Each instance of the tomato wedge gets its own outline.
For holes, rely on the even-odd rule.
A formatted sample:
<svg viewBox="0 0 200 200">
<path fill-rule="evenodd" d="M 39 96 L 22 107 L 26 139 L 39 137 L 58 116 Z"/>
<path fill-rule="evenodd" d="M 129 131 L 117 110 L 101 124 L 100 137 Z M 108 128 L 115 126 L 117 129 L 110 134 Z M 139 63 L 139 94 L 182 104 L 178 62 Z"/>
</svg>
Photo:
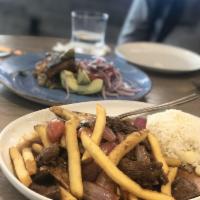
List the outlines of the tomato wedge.
<svg viewBox="0 0 200 200">
<path fill-rule="evenodd" d="M 47 129 L 47 133 L 49 140 L 53 143 L 58 142 L 61 138 L 64 133 L 65 129 L 64 121 L 63 121 L 57 119 L 50 121 L 48 124 Z"/>
</svg>

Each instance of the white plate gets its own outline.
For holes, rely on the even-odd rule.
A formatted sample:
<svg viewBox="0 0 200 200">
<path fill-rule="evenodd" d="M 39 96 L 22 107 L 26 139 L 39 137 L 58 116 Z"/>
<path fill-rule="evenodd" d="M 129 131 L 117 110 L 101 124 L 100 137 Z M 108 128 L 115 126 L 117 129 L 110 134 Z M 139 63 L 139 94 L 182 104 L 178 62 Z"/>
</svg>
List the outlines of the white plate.
<svg viewBox="0 0 200 200">
<path fill-rule="evenodd" d="M 132 43 L 127 43 L 117 46 L 115 50 L 116 54 L 129 62 L 139 65 L 144 68 L 158 71 L 163 72 L 177 73 L 190 72 L 195 71 L 200 69 L 200 57 L 198 54 L 188 50 L 168 45 L 149 42 L 134 42 Z"/>
<path fill-rule="evenodd" d="M 47 109 L 46 109 L 34 112 L 19 118 L 11 123 L 6 127 L 4 129 L 0 134 L 0 166 L 2 171 L 7 178 L 10 182 L 15 188 L 29 199 L 34 200 L 50 200 L 43 196 L 42 196 L 26 187 L 15 177 L 13 173 L 9 156 L 9 147 L 18 144 L 21 139 L 25 136 L 29 134 L 33 131 L 33 126 L 39 123 L 41 123 L 52 119 L 56 117 Z M 136 109 L 145 107 L 149 105 L 149 104 L 141 102 L 131 101 L 112 100 L 110 101 L 99 101 L 106 109 L 108 115 L 115 115 L 130 111 Z M 77 111 L 82 112 L 86 112 L 95 113 L 95 107 L 97 102 L 91 101 L 92 102 L 87 102 L 65 105 L 64 107 Z M 200 198 L 195 198 L 195 200 L 200 200 Z"/>
</svg>

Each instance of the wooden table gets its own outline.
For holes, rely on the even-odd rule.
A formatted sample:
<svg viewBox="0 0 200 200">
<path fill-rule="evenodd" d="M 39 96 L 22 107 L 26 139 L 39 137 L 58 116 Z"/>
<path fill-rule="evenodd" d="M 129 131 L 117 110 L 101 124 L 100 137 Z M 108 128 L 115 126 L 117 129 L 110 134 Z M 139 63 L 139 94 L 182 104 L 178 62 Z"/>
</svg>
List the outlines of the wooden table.
<svg viewBox="0 0 200 200">
<path fill-rule="evenodd" d="M 153 87 L 150 93 L 142 100 L 149 103 L 158 104 L 166 102 L 183 96 L 191 93 L 195 89 L 191 81 L 195 79 L 200 79 L 200 71 L 192 73 L 179 75 L 162 74 L 153 72 L 147 71 L 147 73 L 151 78 L 153 83 Z M 0 84 L 0 111 L 1 115 L 0 120 L 0 128 L 1 130 L 9 123 L 15 119 L 25 114 L 44 108 L 44 106 L 29 101 L 17 96 L 8 90 L 4 86 Z M 68 41 L 64 39 L 43 37 L 36 37 L 14 36 L 0 36 L 0 46 L 6 46 L 15 49 L 19 49 L 23 51 L 46 51 L 50 50 L 52 46 L 56 44 L 57 41 L 64 42 Z M 0 200 L 9 200 L 13 199 L 17 200 L 21 200 L 26 199 L 14 189 L 0 172 Z M 200 116 L 200 99 L 195 101 L 179 107 L 181 109 L 187 112 Z"/>
</svg>

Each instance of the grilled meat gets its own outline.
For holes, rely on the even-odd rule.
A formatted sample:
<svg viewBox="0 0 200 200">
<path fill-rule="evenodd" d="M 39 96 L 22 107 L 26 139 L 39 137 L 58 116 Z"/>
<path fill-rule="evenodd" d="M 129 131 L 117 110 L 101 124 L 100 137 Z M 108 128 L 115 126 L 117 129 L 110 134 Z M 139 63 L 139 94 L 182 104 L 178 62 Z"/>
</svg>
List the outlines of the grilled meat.
<svg viewBox="0 0 200 200">
<path fill-rule="evenodd" d="M 126 134 L 129 134 L 133 132 L 139 130 L 132 124 L 131 120 L 128 119 L 122 120 L 116 117 L 115 118 L 109 117 L 107 117 L 107 125 L 114 133 L 118 133 L 118 132 Z"/>
<path fill-rule="evenodd" d="M 40 154 L 36 157 L 37 164 L 39 167 L 45 165 L 52 165 L 56 166 L 59 164 L 56 161 L 59 155 L 60 151 L 60 149 L 58 145 L 56 144 L 54 144 L 47 148 L 44 148 Z"/>
<path fill-rule="evenodd" d="M 162 164 L 157 162 L 153 162 L 149 163 L 142 161 L 134 161 L 127 158 L 124 158 L 120 161 L 119 166 L 119 167 L 125 174 L 138 183 L 142 186 L 146 188 L 151 188 L 154 186 L 162 185 L 163 184 L 167 183 L 167 177 L 164 173 L 162 169 Z"/>
<path fill-rule="evenodd" d="M 137 145 L 135 151 L 137 161 L 141 162 L 140 161 L 144 162 L 148 164 L 151 162 L 150 155 L 147 151 L 144 145 Z"/>
<path fill-rule="evenodd" d="M 31 183 L 33 184 L 30 186 L 30 190 L 31 189 L 36 192 L 51 199 L 56 200 L 60 200 L 61 198 L 60 194 L 60 190 L 58 186 L 57 185 L 53 185 L 49 186 L 41 185 L 35 183 Z"/>
<path fill-rule="evenodd" d="M 105 142 L 101 144 L 100 147 L 103 152 L 107 155 L 117 146 L 117 143 L 113 142 Z"/>
<path fill-rule="evenodd" d="M 193 172 L 194 173 L 190 173 L 185 170 L 183 170 L 179 169 L 178 174 L 175 180 L 172 185 L 172 193 L 176 200 L 187 200 L 196 197 L 200 195 L 200 177 L 198 176 Z"/>
<path fill-rule="evenodd" d="M 114 192 L 115 192 L 116 188 L 116 184 L 103 172 L 101 172 L 97 178 L 96 183 L 98 185 L 106 189 L 107 190 Z"/>
<path fill-rule="evenodd" d="M 105 189 L 102 187 L 96 184 L 89 182 L 84 182 L 84 199 L 87 200 L 119 200 L 119 196 L 118 196 L 114 193 Z"/>
<path fill-rule="evenodd" d="M 175 180 L 173 184 L 172 185 L 172 192 L 173 198 L 174 196 L 176 200 L 188 200 L 195 197 L 200 195 L 200 191 L 197 189 L 196 185 L 189 180 L 183 177 L 178 176 Z"/>
<path fill-rule="evenodd" d="M 99 166 L 93 161 L 92 162 L 86 163 L 82 165 L 82 175 L 84 180 L 89 181 L 95 181 L 97 177 L 101 170 Z"/>
</svg>

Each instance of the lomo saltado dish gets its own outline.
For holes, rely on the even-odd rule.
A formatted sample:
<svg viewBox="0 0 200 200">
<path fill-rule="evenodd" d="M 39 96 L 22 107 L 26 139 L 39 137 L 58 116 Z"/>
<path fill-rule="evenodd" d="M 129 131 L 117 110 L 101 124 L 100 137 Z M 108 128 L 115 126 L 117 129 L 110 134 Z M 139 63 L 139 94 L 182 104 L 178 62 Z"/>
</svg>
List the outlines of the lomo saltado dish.
<svg viewBox="0 0 200 200">
<path fill-rule="evenodd" d="M 158 138 L 146 126 L 146 118 L 122 119 L 115 117 L 110 117 L 106 116 L 106 109 L 99 104 L 96 104 L 96 115 L 74 112 L 62 107 L 54 106 L 49 109 L 55 114 L 55 119 L 42 124 L 38 124 L 34 126 L 35 133 L 32 139 L 16 146 L 10 147 L 9 151 L 14 171 L 20 182 L 34 191 L 42 195 L 55 200 L 73 200 L 77 199 L 94 200 L 135 200 L 139 199 L 150 200 L 187 200 L 200 195 L 200 190 L 197 183 L 199 179 L 192 166 L 182 162 L 179 158 L 167 157 L 162 150 Z"/>
</svg>

